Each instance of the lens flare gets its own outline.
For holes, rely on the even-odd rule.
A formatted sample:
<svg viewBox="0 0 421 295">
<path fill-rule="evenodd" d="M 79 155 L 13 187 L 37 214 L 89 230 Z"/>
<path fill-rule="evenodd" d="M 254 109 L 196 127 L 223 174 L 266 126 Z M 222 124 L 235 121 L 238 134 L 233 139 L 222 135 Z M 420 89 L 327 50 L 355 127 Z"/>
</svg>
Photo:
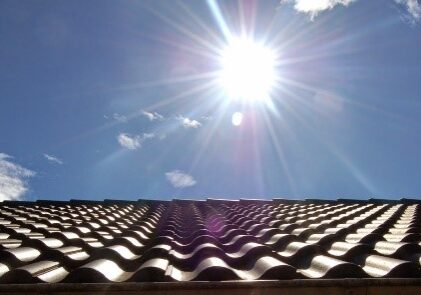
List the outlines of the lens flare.
<svg viewBox="0 0 421 295">
<path fill-rule="evenodd" d="M 232 124 L 235 126 L 240 126 L 242 122 L 243 118 L 243 114 L 240 112 L 235 112 L 232 116 Z"/>
</svg>

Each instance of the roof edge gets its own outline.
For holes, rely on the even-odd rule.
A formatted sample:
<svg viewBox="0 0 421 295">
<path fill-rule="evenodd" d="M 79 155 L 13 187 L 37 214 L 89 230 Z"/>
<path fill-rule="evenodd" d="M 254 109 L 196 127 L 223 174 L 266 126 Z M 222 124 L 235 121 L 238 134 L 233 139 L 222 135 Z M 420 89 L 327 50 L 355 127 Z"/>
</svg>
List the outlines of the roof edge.
<svg viewBox="0 0 421 295">
<path fill-rule="evenodd" d="M 168 290 L 224 289 L 261 288 L 281 288 L 285 287 L 292 288 L 315 287 L 343 287 L 350 288 L 354 287 L 393 286 L 417 286 L 421 287 L 421 278 L 410 279 L 398 278 L 377 279 L 365 278 L 361 279 L 353 278 L 348 278 L 344 279 L 301 279 L 273 281 L 268 280 L 264 281 L 231 281 L 211 282 L 207 281 L 189 282 L 162 282 L 140 283 L 133 282 L 131 283 L 49 283 L 27 284 L 0 284 L 0 293 L 7 291 L 20 292 L 27 292 L 34 291 L 41 292 L 64 291 L 113 291 Z"/>
</svg>

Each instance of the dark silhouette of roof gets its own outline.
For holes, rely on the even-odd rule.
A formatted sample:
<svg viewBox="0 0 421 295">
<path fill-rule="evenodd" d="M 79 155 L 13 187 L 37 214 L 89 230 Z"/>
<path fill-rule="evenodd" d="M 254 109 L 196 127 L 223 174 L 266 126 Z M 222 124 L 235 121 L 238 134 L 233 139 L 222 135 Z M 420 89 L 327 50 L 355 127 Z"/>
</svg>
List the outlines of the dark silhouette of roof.
<svg viewBox="0 0 421 295">
<path fill-rule="evenodd" d="M 421 248 L 421 206 L 418 200 L 402 199 L 397 201 L 369 199 L 365 201 L 342 199 L 333 201 L 313 199 L 301 200 L 225 200 L 209 199 L 201 201 L 175 199 L 171 201 L 141 200 L 135 201 L 106 200 L 102 201 L 84 201 L 80 200 L 23 202 L 6 201 L 0 204 L 0 283 L 12 284 L 31 283 L 100 283 L 209 281 L 254 280 L 296 280 L 348 278 L 419 278 L 421 274 L 420 266 Z"/>
</svg>

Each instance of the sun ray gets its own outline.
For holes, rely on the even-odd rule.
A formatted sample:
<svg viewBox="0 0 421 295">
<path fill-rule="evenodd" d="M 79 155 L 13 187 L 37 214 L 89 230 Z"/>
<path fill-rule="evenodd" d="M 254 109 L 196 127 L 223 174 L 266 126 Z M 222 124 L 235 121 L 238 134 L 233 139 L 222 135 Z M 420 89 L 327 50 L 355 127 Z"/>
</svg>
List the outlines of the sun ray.
<svg viewBox="0 0 421 295">
<path fill-rule="evenodd" d="M 146 107 L 147 110 L 155 110 L 159 108 L 170 104 L 175 102 L 180 99 L 183 98 L 199 93 L 200 91 L 204 91 L 208 89 L 212 88 L 212 86 L 215 86 L 216 82 L 211 80 L 206 83 L 193 87 L 174 96 L 169 97 L 164 99 L 162 99 L 158 102 L 152 105 Z"/>
<path fill-rule="evenodd" d="M 150 38 L 158 42 L 169 45 L 173 47 L 181 50 L 187 53 L 191 53 L 204 58 L 212 60 L 217 58 L 217 56 L 214 51 L 210 51 L 201 49 L 197 49 L 191 46 L 189 46 L 186 42 L 186 44 L 174 41 L 168 40 L 167 38 L 158 36 L 151 36 Z M 217 50 L 216 45 L 214 50 Z"/>
<path fill-rule="evenodd" d="M 180 1 L 177 1 L 177 3 L 183 10 L 185 12 L 205 31 L 209 34 L 210 37 L 214 40 L 218 47 L 223 45 L 224 44 L 224 40 L 215 32 L 211 29 L 209 25 L 205 24 L 187 5 Z"/>
<path fill-rule="evenodd" d="M 150 7 L 147 8 L 156 16 L 166 23 L 170 25 L 185 36 L 190 38 L 191 40 L 200 44 L 212 52 L 217 53 L 218 51 L 218 47 L 213 44 L 205 39 L 206 38 L 201 37 L 193 32 L 187 28 L 170 19 L 170 18 Z"/>
<path fill-rule="evenodd" d="M 386 116 L 394 119 L 405 120 L 407 120 L 395 113 L 389 112 L 379 107 L 376 107 L 369 104 L 358 101 L 352 100 L 345 97 L 341 98 L 348 104 L 364 109 L 372 111 Z M 290 85 L 310 92 L 315 93 L 317 93 L 322 89 L 306 84 L 290 79 L 289 79 L 284 76 L 282 77 L 278 77 L 279 81 L 279 85 L 280 84 Z M 285 91 L 285 86 L 284 89 Z"/>
<path fill-rule="evenodd" d="M 211 126 L 207 128 L 204 138 L 200 137 L 197 138 L 197 143 L 199 147 L 198 151 L 195 154 L 191 163 L 189 171 L 190 173 L 193 172 L 196 167 L 209 146 L 212 139 L 214 135 L 221 126 L 220 124 L 226 113 L 228 109 L 228 101 L 220 99 L 215 100 L 215 105 L 219 105 L 218 106 L 215 112 L 212 112 L 217 115 L 212 119 Z"/>
<path fill-rule="evenodd" d="M 232 34 L 227 24 L 226 23 L 219 6 L 218 2 L 215 0 L 207 0 L 206 2 L 210 10 L 226 40 L 231 40 L 232 36 Z"/>
<path fill-rule="evenodd" d="M 241 36 L 252 36 L 254 37 L 255 26 L 256 22 L 256 9 L 257 11 L 256 1 L 246 1 L 238 0 L 238 13 L 239 13 Z M 244 11 L 250 11 L 248 12 L 252 15 L 245 15 Z M 247 7 L 247 5 L 251 6 L 253 7 Z"/>
<path fill-rule="evenodd" d="M 144 110 L 153 111 L 159 108 L 176 102 L 177 101 L 190 95 L 196 94 L 207 89 L 212 89 L 212 87 L 216 83 L 212 80 L 208 82 L 189 89 L 174 96 L 165 99 L 161 99 L 158 103 L 148 106 L 144 106 Z M 120 123 L 116 121 L 112 121 L 97 127 L 93 128 L 75 136 L 68 139 L 58 145 L 58 147 L 61 146 L 66 145 L 70 143 L 75 142 L 93 135 L 97 133 L 107 129 L 115 126 Z M 129 121 L 137 117 L 141 116 L 142 112 L 138 109 L 132 113 L 125 115 Z"/>
<path fill-rule="evenodd" d="M 371 181 L 353 162 L 349 160 L 345 153 L 341 152 L 337 146 L 332 142 L 327 140 L 327 138 L 323 137 L 321 133 L 316 130 L 308 121 L 304 120 L 302 116 L 300 116 L 298 111 L 297 111 L 292 108 L 293 104 L 288 104 L 291 108 L 289 113 L 295 117 L 302 126 L 309 130 L 310 133 L 313 134 L 324 147 L 335 156 L 338 161 L 346 167 L 351 175 L 368 191 L 372 194 L 378 194 L 379 190 L 373 185 Z M 310 104 L 306 100 L 301 98 L 292 91 L 287 91 L 288 96 L 291 98 L 295 98 L 295 101 L 301 103 L 300 107 L 307 107 L 308 110 L 313 111 Z"/>
<path fill-rule="evenodd" d="M 169 85 L 179 84 L 201 80 L 206 80 L 208 81 L 215 78 L 219 74 L 219 70 L 217 71 L 212 71 L 206 72 L 190 75 L 184 75 L 176 77 L 168 78 L 157 80 L 147 81 L 138 83 L 134 83 L 123 85 L 124 86 L 110 88 L 110 90 L 133 90 L 145 88 Z"/>
<path fill-rule="evenodd" d="M 281 166 L 282 169 L 285 174 L 287 182 L 291 191 L 293 196 L 297 195 L 297 191 L 295 182 L 293 177 L 289 169 L 289 167 L 282 147 L 279 140 L 278 140 L 274 127 L 271 122 L 269 117 L 265 114 L 262 116 L 267 129 L 269 132 L 270 137 L 273 145 L 277 153 L 278 159 L 280 160 Z"/>
<path fill-rule="evenodd" d="M 256 167 L 256 171 L 254 171 L 254 176 L 257 180 L 257 188 L 261 196 L 265 196 L 265 179 L 264 177 L 265 175 L 263 171 L 262 156 L 260 145 L 261 141 L 257 139 L 260 135 L 257 128 L 259 119 L 254 115 L 250 118 L 252 121 L 250 125 L 251 125 L 252 138 L 255 139 L 252 143 L 253 152 L 254 154 L 254 158 L 256 159 L 255 163 Z"/>
</svg>

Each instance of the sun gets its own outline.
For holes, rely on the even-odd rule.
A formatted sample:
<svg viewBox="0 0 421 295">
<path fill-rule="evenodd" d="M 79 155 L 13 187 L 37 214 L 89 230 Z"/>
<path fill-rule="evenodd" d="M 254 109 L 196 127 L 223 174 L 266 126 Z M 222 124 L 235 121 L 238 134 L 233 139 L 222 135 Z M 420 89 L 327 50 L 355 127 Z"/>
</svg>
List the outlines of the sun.
<svg viewBox="0 0 421 295">
<path fill-rule="evenodd" d="M 220 60 L 221 70 L 219 74 L 219 82 L 230 99 L 237 99 L 251 102 L 269 99 L 272 90 L 277 78 L 276 71 L 276 56 L 273 50 L 261 44 L 255 42 L 249 39 L 234 39 L 221 52 Z"/>
</svg>

